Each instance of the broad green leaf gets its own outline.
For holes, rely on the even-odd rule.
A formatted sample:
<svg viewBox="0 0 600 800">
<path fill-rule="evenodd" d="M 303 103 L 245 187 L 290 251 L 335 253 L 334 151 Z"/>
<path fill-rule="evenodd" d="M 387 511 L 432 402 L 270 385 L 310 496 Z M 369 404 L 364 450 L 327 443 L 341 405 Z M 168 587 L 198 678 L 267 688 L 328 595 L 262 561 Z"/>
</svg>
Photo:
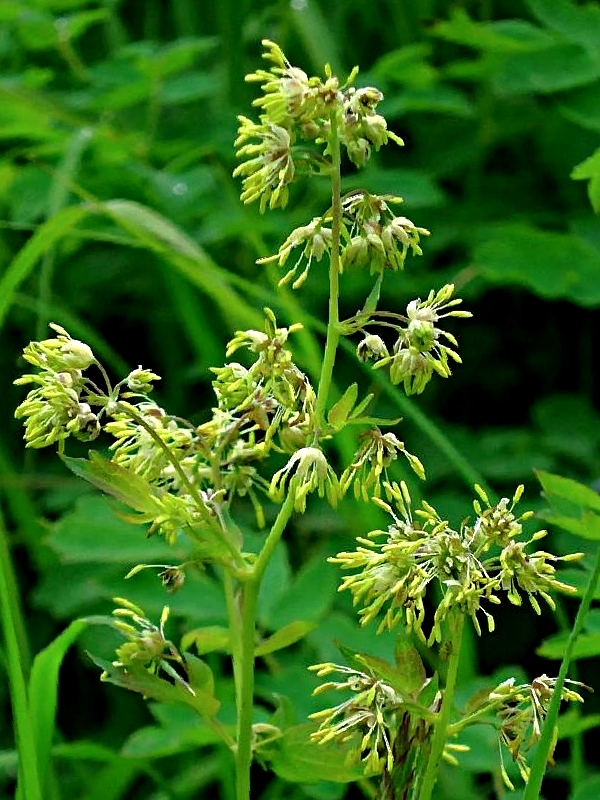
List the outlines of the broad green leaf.
<svg viewBox="0 0 600 800">
<path fill-rule="evenodd" d="M 52 749 L 52 754 L 53 758 L 59 758 L 70 761 L 77 761 L 108 762 L 118 759 L 119 755 L 116 751 L 102 744 L 92 741 L 82 740 L 71 742 L 66 742 L 54 745 Z"/>
<path fill-rule="evenodd" d="M 292 783 L 312 783 L 324 780 L 345 783 L 358 780 L 364 775 L 361 766 L 347 766 L 345 762 L 350 749 L 335 743 L 318 744 L 310 740 L 310 734 L 316 730 L 316 725 L 309 723 L 290 727 L 264 754 L 272 770 L 281 778 Z"/>
<path fill-rule="evenodd" d="M 325 662 L 329 661 L 336 662 L 339 658 L 339 643 L 346 645 L 354 651 L 368 652 L 386 659 L 394 648 L 395 635 L 388 633 L 376 634 L 376 626 L 361 626 L 353 612 L 345 614 L 335 610 L 325 616 L 316 629 L 309 634 L 308 641 L 315 648 L 318 655 L 317 661 Z"/>
<path fill-rule="evenodd" d="M 316 621 L 325 614 L 335 601 L 336 589 L 339 578 L 339 573 L 331 564 L 327 563 L 326 558 L 322 553 L 319 553 L 303 566 L 295 577 L 289 589 L 282 595 L 277 606 L 270 608 L 263 624 L 272 630 L 281 628 L 299 619 L 309 622 Z"/>
<path fill-rule="evenodd" d="M 562 516 L 544 511 L 540 515 L 545 521 L 584 539 L 595 541 L 600 541 L 600 517 L 596 514 L 583 512 L 580 516 Z M 549 501 L 552 502 L 552 497 L 548 497 Z"/>
<path fill-rule="evenodd" d="M 125 505 L 139 512 L 156 514 L 156 506 L 154 499 L 157 490 L 137 474 L 119 465 L 104 458 L 98 453 L 91 451 L 89 459 L 77 458 L 61 455 L 61 459 L 73 473 L 107 494 L 111 495 Z"/>
<path fill-rule="evenodd" d="M 527 0 L 527 5 L 535 17 L 542 23 L 566 39 L 579 43 L 589 48 L 591 52 L 600 52 L 600 8 L 596 3 L 588 2 L 579 5 L 571 0 Z"/>
<path fill-rule="evenodd" d="M 473 261 L 484 277 L 495 283 L 525 286 L 541 297 L 550 299 L 565 298 L 585 307 L 593 307 L 600 304 L 600 253 L 587 242 L 570 234 L 539 230 L 522 224 L 507 224 L 496 227 L 490 237 L 475 247 Z"/>
<path fill-rule="evenodd" d="M 426 671 L 421 657 L 406 635 L 397 635 L 394 652 L 395 670 L 399 685 L 402 686 L 404 691 L 409 692 L 411 696 L 418 697 L 426 681 Z"/>
<path fill-rule="evenodd" d="M 154 759 L 163 758 L 190 751 L 216 744 L 220 741 L 215 732 L 205 725 L 194 715 L 195 719 L 193 723 L 184 728 L 166 728 L 158 726 L 147 726 L 138 729 L 127 739 L 121 750 L 120 756 L 127 759 Z"/>
<path fill-rule="evenodd" d="M 425 113 L 446 115 L 459 118 L 470 118 L 475 116 L 475 108 L 464 92 L 452 85 L 441 83 L 431 87 L 409 87 L 386 100 L 384 110 L 387 117 L 394 119 L 404 114 L 417 113 Z M 411 206 L 420 205 L 437 206 L 446 202 L 444 197 L 439 191 L 431 196 L 436 202 L 416 203 L 407 194 L 407 200 Z"/>
<path fill-rule="evenodd" d="M 591 84 L 600 77 L 600 60 L 578 44 L 567 42 L 558 42 L 552 46 L 530 52 L 517 52 L 500 60 L 495 67 L 492 74 L 492 86 L 496 94 L 503 97 L 518 96 L 530 94 L 548 94 Z"/>
<path fill-rule="evenodd" d="M 570 585 L 576 589 L 576 594 L 573 596 L 582 597 L 588 585 L 590 576 L 589 571 L 584 569 L 570 568 L 565 568 L 560 570 L 560 579 L 561 581 Z M 593 599 L 600 600 L 600 586 L 597 586 L 595 590 Z"/>
<path fill-rule="evenodd" d="M 575 642 L 572 659 L 579 659 L 597 657 L 600 653 L 600 633 L 581 633 Z M 558 633 L 544 640 L 542 644 L 536 649 L 536 655 L 553 660 L 562 660 L 569 636 L 569 633 Z"/>
<path fill-rule="evenodd" d="M 510 53 L 533 50 L 545 47 L 552 43 L 552 37 L 539 28 L 530 23 L 523 20 L 507 20 L 488 22 L 479 22 L 470 19 L 466 12 L 460 8 L 456 8 L 451 14 L 450 20 L 438 22 L 433 28 L 431 32 L 434 36 L 459 44 L 465 45 L 481 51 L 495 53 Z"/>
<path fill-rule="evenodd" d="M 302 639 L 316 627 L 316 622 L 306 622 L 299 620 L 290 623 L 277 631 L 257 645 L 255 651 L 255 656 L 263 656 L 285 648 L 297 642 Z"/>
<path fill-rule="evenodd" d="M 568 800 L 596 800 L 600 795 L 600 776 L 596 775 L 591 777 L 587 777 L 582 783 L 578 785 L 570 796 Z"/>
<path fill-rule="evenodd" d="M 587 714 L 583 715 L 580 709 L 576 703 L 575 706 L 570 708 L 558 718 L 558 740 L 566 739 L 595 728 L 600 727 L 600 714 Z"/>
<path fill-rule="evenodd" d="M 182 638 L 181 643 L 182 650 L 187 651 L 193 644 L 200 655 L 215 651 L 226 652 L 230 652 L 231 644 L 231 637 L 228 629 L 221 626 L 208 626 L 186 632 Z"/>
<path fill-rule="evenodd" d="M 165 43 L 160 43 L 148 40 L 135 42 L 122 49 L 121 54 L 133 60 L 137 68 L 154 79 L 178 73 L 190 67 L 196 63 L 199 56 L 208 54 L 218 46 L 218 40 L 214 37 L 194 38 L 188 37 Z"/>
<path fill-rule="evenodd" d="M 382 169 L 371 166 L 355 176 L 351 176 L 343 182 L 345 190 L 362 189 L 367 185 L 370 192 L 380 194 L 388 194 L 402 197 L 404 201 L 411 209 L 429 207 L 429 208 L 445 206 L 448 198 L 429 173 L 420 170 L 402 169 Z"/>
<path fill-rule="evenodd" d="M 201 100 L 206 100 L 213 97 L 222 91 L 222 81 L 219 74 L 214 72 L 206 72 L 194 71 L 167 80 L 161 85 L 158 92 L 161 102 L 165 105 L 176 105 Z"/>
<path fill-rule="evenodd" d="M 34 725 L 38 763 L 42 786 L 46 783 L 50 762 L 50 755 L 55 726 L 57 702 L 59 670 L 66 653 L 87 625 L 86 620 L 76 620 L 35 657 L 30 677 L 28 695 L 29 709 Z"/>
<path fill-rule="evenodd" d="M 214 695 L 212 677 L 208 666 L 187 652 L 186 657 L 186 673 L 183 677 L 194 692 L 179 682 L 172 683 L 150 672 L 140 664 L 130 663 L 126 670 L 116 667 L 110 662 L 99 659 L 89 654 L 90 659 L 106 674 L 105 680 L 118 686 L 139 693 L 144 697 L 166 703 L 181 703 L 197 711 L 201 716 L 212 717 L 218 712 L 220 704 Z"/>
<path fill-rule="evenodd" d="M 596 132 L 600 131 L 600 100 L 597 84 L 592 85 L 571 91 L 562 97 L 559 107 L 560 112 L 566 117 L 577 124 L 583 127 Z M 575 174 L 580 168 L 576 167 L 571 177 L 576 178 Z M 588 163 L 586 159 L 581 166 Z"/>
<path fill-rule="evenodd" d="M 592 155 L 575 167 L 571 175 L 574 180 L 589 180 L 588 189 L 588 195 L 593 209 L 596 213 L 600 213 L 600 147 Z M 598 130 L 600 130 L 600 119 L 599 121 Z"/>
<path fill-rule="evenodd" d="M 379 57 L 368 73 L 376 86 L 383 81 L 412 85 L 429 85 L 437 79 L 437 70 L 430 62 L 433 46 L 429 43 L 420 42 L 403 46 Z"/>
<path fill-rule="evenodd" d="M 574 480 L 542 471 L 537 471 L 536 474 L 547 496 L 553 495 L 571 502 L 577 506 L 595 511 L 600 513 L 600 495 L 592 489 Z"/>
</svg>

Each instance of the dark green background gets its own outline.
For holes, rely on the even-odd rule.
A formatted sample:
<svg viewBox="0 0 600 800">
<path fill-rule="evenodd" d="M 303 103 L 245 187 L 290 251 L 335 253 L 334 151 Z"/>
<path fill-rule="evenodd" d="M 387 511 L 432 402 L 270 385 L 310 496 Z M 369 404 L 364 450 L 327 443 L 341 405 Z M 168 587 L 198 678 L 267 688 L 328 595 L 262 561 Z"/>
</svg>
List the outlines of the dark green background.
<svg viewBox="0 0 600 800">
<path fill-rule="evenodd" d="M 127 593 L 157 615 L 164 600 L 149 574 L 124 587 L 120 578 L 138 560 L 152 560 L 140 531 L 121 530 L 103 501 L 73 479 L 49 452 L 23 454 L 20 426 L 11 418 L 24 390 L 10 386 L 25 366 L 18 354 L 29 340 L 45 336 L 50 319 L 89 342 L 114 376 L 142 363 L 163 376 L 158 398 L 170 412 L 201 421 L 212 404 L 209 366 L 223 364 L 225 343 L 237 328 L 260 324 L 260 308 L 268 303 L 287 324 L 304 310 L 322 320 L 327 310 L 327 281 L 323 264 L 314 266 L 307 284 L 296 296 L 274 296 L 277 274 L 254 261 L 274 251 L 293 227 L 307 222 L 327 206 L 327 182 L 293 188 L 289 208 L 263 216 L 239 203 L 239 185 L 231 179 L 237 113 L 249 114 L 254 89 L 242 77 L 259 66 L 261 38 L 274 39 L 307 73 L 321 73 L 325 61 L 343 76 L 359 63 L 359 85 L 375 84 L 387 95 L 381 111 L 407 144 L 380 152 L 361 176 L 346 164 L 347 184 L 404 196 L 403 213 L 432 232 L 421 259 L 409 258 L 405 272 L 387 279 L 381 306 L 401 311 L 409 300 L 452 281 L 475 318 L 452 323 L 464 362 L 448 382 L 436 377 L 423 396 L 400 404 L 376 387 L 378 414 L 405 417 L 397 432 L 422 459 L 430 478 L 423 495 L 456 523 L 470 512 L 469 476 L 480 475 L 501 497 L 525 482 L 529 507 L 544 505 L 532 470 L 538 467 L 592 484 L 600 478 L 599 388 L 595 376 L 600 336 L 600 224 L 591 207 L 599 203 L 600 158 L 592 159 L 579 175 L 592 183 L 572 181 L 572 169 L 593 155 L 600 142 L 600 5 L 554 0 L 450 2 L 419 0 L 255 2 L 172 0 L 0 0 L 0 500 L 9 528 L 33 653 L 45 645 L 75 616 L 109 610 L 111 595 Z M 92 740 L 126 756 L 104 764 L 58 757 L 56 798 L 185 800 L 229 795 L 231 765 L 225 755 L 193 752 L 195 723 L 168 710 L 150 715 L 139 698 L 97 683 L 97 673 L 80 650 L 69 655 L 62 669 L 58 727 L 63 741 Z M 338 573 L 323 558 L 379 523 L 377 515 L 348 503 L 336 515 L 315 503 L 290 533 L 264 592 L 261 624 L 267 632 L 296 617 L 320 623 L 304 644 L 260 670 L 262 715 L 266 718 L 274 690 L 293 697 L 300 722 L 315 705 L 306 664 L 335 656 L 334 638 L 390 655 L 390 643 L 357 630 L 347 599 L 334 596 Z M 504 665 L 520 664 L 530 678 L 559 666 L 533 655 L 544 636 L 558 629 L 552 616 L 508 607 L 497 614 L 497 634 L 471 643 L 464 665 L 464 686 Z M 494 744 L 476 740 L 463 770 L 447 773 L 439 798 L 493 798 Z M 176 597 L 173 639 L 189 626 L 222 622 L 221 598 L 207 575 Z M 256 798 L 340 798 L 345 790 L 336 784 L 285 788 L 257 770 Z M 0 782 L 6 798 L 12 797 L 14 765 L 7 687 L 0 683 Z M 344 312 L 354 314 L 370 289 L 368 276 L 350 274 L 342 284 Z M 344 353 L 336 382 L 370 388 L 370 377 Z M 567 748 L 561 745 L 548 797 L 568 796 Z M 224 693 L 232 691 L 225 661 L 211 657 Z M 299 366 L 315 371 L 306 339 L 299 339 Z M 419 412 L 434 422 L 447 447 L 441 454 Z M 555 533 L 550 544 L 560 552 L 583 546 Z M 597 660 L 580 661 L 581 677 L 593 685 Z M 96 632 L 82 639 L 82 648 L 107 648 Z M 585 776 L 592 776 L 597 757 L 590 746 Z M 563 627 L 575 609 L 568 601 L 561 608 Z M 81 219 L 74 225 L 68 208 L 82 205 Z M 136 205 L 97 205 L 118 198 Z"/>
</svg>

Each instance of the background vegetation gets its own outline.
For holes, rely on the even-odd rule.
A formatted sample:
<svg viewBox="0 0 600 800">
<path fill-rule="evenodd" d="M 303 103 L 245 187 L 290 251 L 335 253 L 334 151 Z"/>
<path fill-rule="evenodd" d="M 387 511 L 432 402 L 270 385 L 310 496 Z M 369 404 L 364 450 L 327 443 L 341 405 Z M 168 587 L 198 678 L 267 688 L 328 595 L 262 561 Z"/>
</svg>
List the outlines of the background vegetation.
<svg viewBox="0 0 600 800">
<path fill-rule="evenodd" d="M 140 363 L 163 375 L 159 400 L 169 411 L 199 421 L 211 404 L 210 367 L 223 362 L 225 342 L 237 328 L 257 325 L 266 303 L 287 323 L 300 318 L 306 325 L 299 361 L 308 372 L 316 372 L 328 286 L 316 269 L 300 296 L 274 296 L 277 273 L 254 263 L 327 204 L 327 185 L 296 192 L 288 210 L 260 217 L 255 209 L 242 207 L 232 174 L 236 113 L 246 113 L 253 94 L 242 77 L 258 65 L 261 37 L 276 40 L 307 72 L 321 72 L 326 61 L 343 74 L 359 63 L 361 85 L 375 84 L 387 94 L 382 111 L 407 146 L 387 149 L 358 180 L 370 189 L 403 195 L 407 215 L 432 231 L 422 259 L 410 261 L 383 305 L 394 307 L 452 281 L 475 317 L 458 330 L 464 363 L 450 381 L 435 380 L 423 396 L 411 401 L 376 382 L 379 414 L 405 417 L 398 433 L 427 466 L 426 497 L 455 521 L 469 514 L 469 486 L 475 478 L 510 496 L 516 483 L 525 482 L 530 506 L 543 506 L 533 469 L 554 471 L 592 485 L 600 478 L 599 390 L 594 368 L 600 344 L 600 226 L 593 210 L 600 202 L 600 6 L 564 0 L 385 0 L 196 2 L 183 0 L 0 0 L 0 530 L 0 555 L 10 578 L 9 546 L 16 580 L 13 596 L 23 622 L 17 637 L 24 666 L 76 616 L 108 612 L 112 595 L 125 593 L 156 616 L 164 603 L 151 574 L 142 573 L 125 588 L 121 578 L 135 562 L 161 561 L 165 548 L 114 516 L 109 503 L 75 480 L 49 452 L 23 454 L 20 427 L 11 417 L 24 392 L 10 385 L 22 368 L 18 353 L 30 339 L 44 337 L 51 319 L 86 341 L 118 376 Z M 56 783 L 53 798 L 184 800 L 231 795 L 231 765 L 226 754 L 204 748 L 205 732 L 180 709 L 148 707 L 137 697 L 101 683 L 84 650 L 106 653 L 112 645 L 104 633 L 85 632 L 62 666 L 53 767 Z M 262 713 L 267 719 L 274 692 L 292 698 L 300 721 L 317 706 L 307 664 L 336 657 L 335 639 L 386 656 L 391 642 L 358 629 L 346 598 L 336 596 L 337 570 L 324 561 L 369 526 L 349 501 L 335 516 L 315 501 L 281 548 L 261 598 L 260 624 L 266 632 L 298 618 L 315 624 L 303 644 L 263 662 L 258 682 Z M 557 619 L 511 608 L 500 615 L 497 635 L 470 642 L 461 677 L 465 692 L 489 675 L 557 673 L 558 664 L 535 654 L 544 638 L 569 625 L 575 606 L 565 602 Z M 495 744 L 482 733 L 460 771 L 447 771 L 438 797 L 463 800 L 499 796 Z M 597 798 L 597 756 L 580 737 L 570 751 L 560 743 L 547 797 Z M 173 600 L 172 634 L 223 621 L 223 602 L 209 573 L 192 580 Z M 13 798 L 16 767 L 7 681 L 0 679 L 0 797 Z M 257 798 L 344 798 L 346 786 L 330 783 L 282 788 L 285 775 L 273 780 L 256 768 Z M 367 287 L 357 275 L 345 285 L 346 316 L 358 309 Z M 593 685 L 599 646 L 578 663 L 581 679 Z M 226 695 L 232 682 L 215 655 L 207 655 Z M 554 550 L 582 549 L 557 532 L 551 537 Z M 593 697 L 586 705 L 590 727 L 598 723 Z M 587 631 L 600 633 L 600 616 L 591 612 Z M 347 376 L 368 386 L 373 375 Z M 349 164 L 347 187 L 358 184 Z"/>
</svg>

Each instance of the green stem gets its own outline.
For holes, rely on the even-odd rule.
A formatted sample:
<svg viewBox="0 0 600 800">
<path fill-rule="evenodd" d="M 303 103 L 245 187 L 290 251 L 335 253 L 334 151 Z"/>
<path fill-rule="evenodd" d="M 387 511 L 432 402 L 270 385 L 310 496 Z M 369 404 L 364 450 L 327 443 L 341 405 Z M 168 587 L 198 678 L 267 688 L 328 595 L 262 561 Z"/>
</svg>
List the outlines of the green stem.
<svg viewBox="0 0 600 800">
<path fill-rule="evenodd" d="M 325 410 L 331 383 L 337 348 L 340 340 L 339 315 L 339 286 L 340 264 L 341 222 L 342 215 L 341 198 L 341 154 L 336 115 L 332 112 L 331 119 L 331 132 L 329 140 L 329 151 L 331 155 L 332 224 L 332 244 L 329 274 L 329 307 L 326 342 L 317 395 L 315 414 L 319 428 L 323 429 L 326 423 L 325 416 Z"/>
<path fill-rule="evenodd" d="M 236 709 L 238 717 L 240 712 L 239 703 L 241 695 L 241 689 L 240 666 L 242 662 L 241 639 L 241 622 L 238 605 L 236 601 L 234 583 L 233 578 L 228 570 L 223 570 L 223 581 L 231 641 L 231 647 L 236 703 Z"/>
<path fill-rule="evenodd" d="M 438 775 L 439 766 L 448 737 L 459 666 L 462 636 L 465 616 L 458 610 L 450 620 L 451 650 L 449 658 L 446 679 L 446 683 L 443 693 L 442 705 L 434 727 L 430 754 L 419 794 L 419 800 L 431 800 L 433 791 Z"/>
<path fill-rule="evenodd" d="M 583 733 L 580 729 L 570 735 L 569 769 L 570 787 L 571 792 L 574 792 L 585 777 L 585 767 Z M 560 598 L 556 598 L 556 604 L 555 617 L 562 633 L 568 634 L 571 629 L 571 624 L 568 615 Z M 574 662 L 571 668 L 571 677 L 574 681 L 579 679 L 577 666 L 577 662 Z M 576 718 L 582 717 L 582 712 L 578 704 L 575 704 L 572 712 Z"/>
<path fill-rule="evenodd" d="M 547 713 L 541 737 L 538 744 L 531 768 L 530 776 L 522 800 L 538 800 L 548 761 L 552 753 L 555 732 L 561 701 L 562 693 L 576 641 L 582 629 L 594 595 L 600 574 L 600 548 L 598 548 L 595 565 L 580 605 L 568 640 L 551 701 Z"/>
<path fill-rule="evenodd" d="M 241 592 L 240 606 L 241 622 L 241 663 L 239 667 L 240 692 L 238 700 L 236 761 L 236 800 L 250 800 L 250 774 L 252 759 L 252 732 L 254 701 L 254 659 L 256 628 L 256 618 L 258 595 L 260 584 L 254 577 L 244 583 Z"/>
<path fill-rule="evenodd" d="M 261 581 L 269 561 L 282 535 L 294 509 L 294 494 L 290 493 L 286 498 L 278 513 L 256 562 L 253 568 L 253 577 L 259 582 Z"/>
<path fill-rule="evenodd" d="M 280 540 L 294 508 L 294 497 L 291 493 L 286 498 L 273 524 L 263 547 L 247 579 L 242 583 L 239 608 L 228 601 L 231 634 L 239 636 L 239 641 L 232 644 L 236 690 L 237 720 L 237 746 L 235 755 L 236 767 L 236 800 L 250 800 L 250 773 L 252 761 L 252 733 L 254 698 L 254 669 L 258 596 L 263 575 L 276 546 Z"/>
</svg>

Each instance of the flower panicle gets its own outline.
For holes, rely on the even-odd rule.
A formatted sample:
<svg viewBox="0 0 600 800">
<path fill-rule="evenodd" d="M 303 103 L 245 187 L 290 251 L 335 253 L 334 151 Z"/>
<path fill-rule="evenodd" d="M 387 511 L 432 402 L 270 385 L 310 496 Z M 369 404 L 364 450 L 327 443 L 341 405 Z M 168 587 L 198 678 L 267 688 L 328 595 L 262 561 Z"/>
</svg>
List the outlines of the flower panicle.
<svg viewBox="0 0 600 800">
<path fill-rule="evenodd" d="M 477 499 L 474 507 L 479 513 L 473 524 L 466 520 L 456 530 L 426 501 L 414 512 L 407 484 L 390 484 L 386 482 L 384 486 L 388 501 L 376 496 L 372 500 L 392 517 L 387 531 L 374 530 L 366 538 L 360 537 L 355 551 L 338 553 L 331 561 L 352 572 L 343 579 L 340 590 L 350 590 L 363 625 L 379 619 L 379 631 L 391 629 L 402 623 L 429 644 L 442 641 L 442 625 L 457 606 L 471 618 L 477 633 L 481 633 L 480 617 L 484 618 L 489 632 L 494 630 L 494 619 L 487 606 L 500 604 L 502 594 L 512 605 L 521 605 L 523 592 L 537 614 L 541 613 L 538 596 L 553 608 L 552 591 L 573 592 L 573 588 L 556 577 L 555 563 L 578 560 L 582 555 L 578 553 L 558 557 L 542 551 L 529 552 L 528 547 L 546 534 L 542 530 L 524 542 L 516 539 L 523 534 L 521 522 L 531 516 L 528 512 L 517 517 L 513 508 L 523 492 L 518 488 L 511 503 L 505 497 L 492 506 L 479 486 L 476 493 L 488 504 L 484 508 Z M 428 637 L 422 632 L 426 614 L 425 598 L 429 585 L 436 581 L 442 596 L 438 604 Z M 493 546 L 500 547 L 500 553 L 491 556 L 487 553 Z"/>
<path fill-rule="evenodd" d="M 349 762 L 362 764 L 366 776 L 381 774 L 385 771 L 391 772 L 394 764 L 393 742 L 398 728 L 397 717 L 402 699 L 392 687 L 374 675 L 342 665 L 326 663 L 308 667 L 320 677 L 336 673 L 341 676 L 341 680 L 325 682 L 314 690 L 315 696 L 330 690 L 352 693 L 349 698 L 334 706 L 311 714 L 310 718 L 319 723 L 319 727 L 311 736 L 312 740 L 319 743 L 334 741 L 341 743 L 352 742 L 353 746 L 349 752 Z"/>
</svg>

